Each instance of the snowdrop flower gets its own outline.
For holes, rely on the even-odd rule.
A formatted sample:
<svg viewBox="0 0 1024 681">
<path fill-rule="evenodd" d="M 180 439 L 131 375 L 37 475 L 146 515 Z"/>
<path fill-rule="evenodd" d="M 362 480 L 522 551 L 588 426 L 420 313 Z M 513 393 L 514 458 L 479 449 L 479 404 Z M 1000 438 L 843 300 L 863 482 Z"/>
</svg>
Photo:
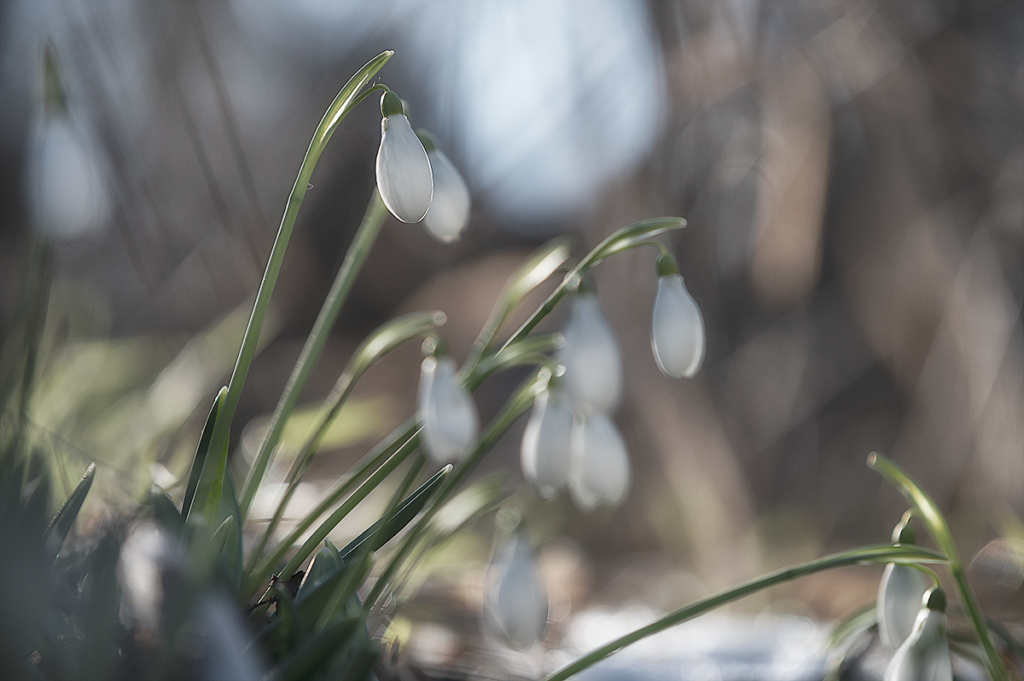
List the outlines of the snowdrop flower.
<svg viewBox="0 0 1024 681">
<path fill-rule="evenodd" d="M 421 221 L 429 209 L 433 190 L 433 184 L 431 166 L 422 144 L 412 129 L 399 97 L 389 90 L 381 98 L 382 124 L 382 137 L 376 161 L 376 176 L 378 189 L 384 203 L 390 212 L 401 221 L 409 223 Z"/>
<path fill-rule="evenodd" d="M 911 633 L 925 592 L 933 585 L 932 579 L 924 572 L 905 565 L 891 563 L 886 566 L 881 579 L 877 597 L 877 616 L 881 640 L 891 649 L 896 650 Z M 908 514 L 893 531 L 893 544 L 914 544 L 914 535 L 908 524 L 910 519 Z"/>
<path fill-rule="evenodd" d="M 657 291 L 653 307 L 651 345 L 656 362 L 662 373 L 673 378 L 693 377 L 700 368 L 704 358 L 706 341 L 703 317 L 696 303 L 685 287 L 674 258 L 666 253 L 660 256 L 657 263 L 658 277 Z"/>
<path fill-rule="evenodd" d="M 34 227 L 42 233 L 53 238 L 78 238 L 95 232 L 108 225 L 112 212 L 112 199 L 99 154 L 91 139 L 73 128 L 60 79 L 56 59 L 51 49 L 44 52 L 43 90 L 43 109 L 35 128 L 29 154 L 27 198 Z"/>
<path fill-rule="evenodd" d="M 618 506 L 625 498 L 630 486 L 630 465 L 626 445 L 614 422 L 606 415 L 600 412 L 594 412 L 578 417 L 574 425 L 571 443 L 571 461 L 569 483 L 569 491 L 576 505 L 584 512 L 590 512 L 600 505 Z"/>
<path fill-rule="evenodd" d="M 451 243 L 459 239 L 468 224 L 470 213 L 470 195 L 467 186 L 459 172 L 427 132 L 420 129 L 417 134 L 425 149 L 431 166 L 434 190 L 430 206 L 423 220 L 427 232 L 437 240 L 443 243 Z"/>
<path fill-rule="evenodd" d="M 516 648 L 527 650 L 541 640 L 547 623 L 548 611 L 548 597 L 537 571 L 530 541 L 523 530 L 519 529 L 511 534 L 495 551 L 487 572 L 484 602 L 484 623 L 488 630 Z"/>
<path fill-rule="evenodd" d="M 423 426 L 423 442 L 432 461 L 438 465 L 459 462 L 469 453 L 477 438 L 479 431 L 479 420 L 475 405 L 468 391 L 456 379 L 456 363 L 448 356 L 435 357 L 429 356 L 422 361 L 420 382 L 418 392 L 418 414 Z"/>
<path fill-rule="evenodd" d="M 558 356 L 558 360 L 565 368 L 563 382 L 567 392 L 577 408 L 594 410 L 605 413 L 613 412 L 621 399 L 623 380 L 622 364 L 618 345 L 611 329 L 601 309 L 596 293 L 584 288 L 581 283 L 580 292 L 576 297 L 563 331 L 565 344 Z"/>
<path fill-rule="evenodd" d="M 556 388 L 550 386 L 535 398 L 532 412 L 524 433 L 521 446 L 521 460 L 524 476 L 542 499 L 549 500 L 567 486 L 571 456 L 571 440 L 574 414 L 570 401 Z"/>
<path fill-rule="evenodd" d="M 887 667 L 883 681 L 952 681 L 952 669 L 949 645 L 946 634 L 945 595 L 941 588 L 933 587 L 923 598 L 923 605 L 916 619 L 912 633 L 900 646 Z"/>
</svg>

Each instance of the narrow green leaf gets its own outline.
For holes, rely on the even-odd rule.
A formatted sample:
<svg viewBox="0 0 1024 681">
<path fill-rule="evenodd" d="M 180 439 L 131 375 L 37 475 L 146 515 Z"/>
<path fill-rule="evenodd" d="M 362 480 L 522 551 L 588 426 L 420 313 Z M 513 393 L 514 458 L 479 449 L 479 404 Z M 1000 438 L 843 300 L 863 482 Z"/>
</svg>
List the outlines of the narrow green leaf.
<svg viewBox="0 0 1024 681">
<path fill-rule="evenodd" d="M 265 677 L 266 681 L 299 681 L 307 678 L 341 648 L 361 623 L 360 617 L 349 617 L 332 623 L 319 632 L 298 645 L 282 662 Z"/>
<path fill-rule="evenodd" d="M 46 543 L 49 553 L 56 557 L 78 514 L 91 487 L 96 469 L 95 463 L 91 463 L 79 483 L 50 522 L 46 532 Z"/>
<path fill-rule="evenodd" d="M 951 574 L 976 635 L 985 652 L 984 664 L 992 681 L 1008 681 L 1008 673 L 991 640 L 985 618 L 967 577 L 966 571 L 960 558 L 948 524 L 938 507 L 928 494 L 915 483 L 900 467 L 877 452 L 868 455 L 867 466 L 880 474 L 895 487 L 911 502 L 939 548 L 949 557 Z"/>
<path fill-rule="evenodd" d="M 296 220 L 314 169 L 328 141 L 340 122 L 360 100 L 359 94 L 393 54 L 393 51 L 385 51 L 370 61 L 354 74 L 338 94 L 326 112 L 315 132 L 303 160 L 286 205 L 279 228 L 230 379 L 221 413 L 216 420 L 210 447 L 213 452 L 227 451 L 230 427 L 259 339 L 270 302 Z M 200 482 L 201 490 L 209 469 L 205 468 Z"/>
<path fill-rule="evenodd" d="M 222 387 L 216 396 L 210 411 L 205 425 L 194 457 L 181 508 L 181 519 L 187 522 L 203 469 L 207 460 L 215 423 L 225 399 L 227 392 L 227 387 Z"/>
<path fill-rule="evenodd" d="M 339 570 L 343 569 L 345 562 L 340 555 L 337 549 L 326 545 L 318 551 L 310 563 L 301 582 L 295 597 L 300 598 L 315 588 Z"/>
<path fill-rule="evenodd" d="M 546 354 L 560 348 L 564 343 L 564 337 L 559 332 L 550 334 L 535 334 L 527 336 L 521 340 L 506 346 L 496 352 L 489 353 L 482 358 L 478 366 L 478 373 L 482 375 L 490 375 L 498 371 L 508 369 L 515 366 L 544 364 L 550 362 L 550 357 Z"/>
<path fill-rule="evenodd" d="M 429 500 L 447 475 L 454 469 L 450 463 L 438 471 L 411 494 L 397 507 L 394 513 L 381 518 L 338 552 L 342 560 L 347 560 L 367 542 L 371 540 L 370 551 L 377 551 L 413 520 Z"/>
<path fill-rule="evenodd" d="M 235 529 L 236 523 L 235 516 L 228 516 L 218 527 L 215 531 L 211 539 L 211 545 L 216 553 L 222 553 L 224 549 L 230 532 Z"/>
<path fill-rule="evenodd" d="M 727 603 L 772 586 L 814 573 L 834 568 L 862 564 L 904 563 L 948 563 L 948 558 L 942 554 L 916 546 L 903 545 L 895 546 L 886 544 L 866 547 L 839 553 L 774 572 L 691 604 L 613 641 L 584 656 L 550 676 L 546 681 L 562 681 L 635 642 L 705 613 Z"/>
<path fill-rule="evenodd" d="M 173 533 L 176 538 L 180 538 L 184 525 L 184 521 L 179 510 L 167 494 L 158 488 L 154 487 L 149 490 L 149 504 L 153 510 L 154 518 L 163 528 Z"/>
</svg>

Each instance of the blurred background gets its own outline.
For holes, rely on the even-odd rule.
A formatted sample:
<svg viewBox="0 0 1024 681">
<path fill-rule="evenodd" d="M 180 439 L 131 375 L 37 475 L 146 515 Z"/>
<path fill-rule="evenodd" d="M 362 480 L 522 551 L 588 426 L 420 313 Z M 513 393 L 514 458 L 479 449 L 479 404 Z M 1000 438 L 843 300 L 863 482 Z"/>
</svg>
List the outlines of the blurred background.
<svg viewBox="0 0 1024 681">
<path fill-rule="evenodd" d="M 41 54 L 48 40 L 59 60 L 77 156 L 67 162 L 68 202 L 81 201 L 90 217 L 65 229 L 54 228 L 50 304 L 31 418 L 71 485 L 93 459 L 108 502 L 128 502 L 153 482 L 170 487 L 185 469 L 215 390 L 226 382 L 294 175 L 322 113 L 352 72 L 385 48 L 397 51 L 379 77 L 406 100 L 414 127 L 431 129 L 466 179 L 474 199 L 470 228 L 455 246 L 436 244 L 421 229 L 389 218 L 305 395 L 293 442 L 365 333 L 399 312 L 438 308 L 448 313 L 445 334 L 457 359 L 464 357 L 505 280 L 532 249 L 560 234 L 574 235 L 579 256 L 617 228 L 649 216 L 683 215 L 690 226 L 664 237 L 706 319 L 709 352 L 698 378 L 676 382 L 660 375 L 649 351 L 649 316 L 655 285 L 653 248 L 618 255 L 595 270 L 599 294 L 625 356 L 627 397 L 616 418 L 631 451 L 634 479 L 630 498 L 617 510 L 581 516 L 564 497 L 543 505 L 523 482 L 517 460 L 521 421 L 485 460 L 476 478 L 499 474 L 531 526 L 554 603 L 551 641 L 557 644 L 579 609 L 600 606 L 667 610 L 776 566 L 887 538 L 907 504 L 864 465 L 868 452 L 881 451 L 906 469 L 947 511 L 964 557 L 980 554 L 972 573 L 991 614 L 1023 619 L 1019 550 L 1024 524 L 1024 3 L 1005 1 L 770 1 L 322 2 L 57 2 L 4 0 L 0 10 L 0 334 L 10 329 L 36 208 L 29 177 L 39 162 Z M 373 191 L 380 116 L 375 102 L 365 102 L 338 130 L 314 175 L 282 273 L 271 316 L 236 419 L 237 457 L 250 456 Z M 399 629 L 425 632 L 420 654 L 449 664 L 462 653 L 459 631 L 470 630 L 495 523 L 483 512 L 424 565 L 444 566 L 415 580 Z M 294 503 L 309 503 L 342 471 L 413 411 L 419 349 L 410 346 L 367 374 Z M 879 571 L 866 568 L 805 580 L 744 603 L 743 608 L 840 618 L 873 598 Z M 494 377 L 476 395 L 483 419 L 494 414 L 522 375 Z"/>
</svg>

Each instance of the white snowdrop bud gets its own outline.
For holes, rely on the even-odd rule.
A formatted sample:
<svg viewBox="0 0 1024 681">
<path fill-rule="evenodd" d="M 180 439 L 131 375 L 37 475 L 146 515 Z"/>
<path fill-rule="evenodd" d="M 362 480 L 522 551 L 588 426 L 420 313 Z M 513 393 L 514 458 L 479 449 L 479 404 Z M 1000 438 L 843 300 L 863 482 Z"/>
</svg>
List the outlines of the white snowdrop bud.
<svg viewBox="0 0 1024 681">
<path fill-rule="evenodd" d="M 568 487 L 572 498 L 581 511 L 589 512 L 601 505 L 617 506 L 626 498 L 630 485 L 630 465 L 628 453 L 624 440 L 611 418 L 600 412 L 592 412 L 577 418 L 573 429 L 571 445 L 572 455 Z"/>
<path fill-rule="evenodd" d="M 566 343 L 558 355 L 558 360 L 565 368 L 563 383 L 568 394 L 578 408 L 610 413 L 616 409 L 621 399 L 623 380 L 622 360 L 615 337 L 602 311 L 596 294 L 592 292 L 581 292 L 575 299 L 563 332 Z"/>
<path fill-rule="evenodd" d="M 952 668 L 949 644 L 946 634 L 945 595 L 941 588 L 933 587 L 923 598 L 924 604 L 916 618 L 912 632 L 896 651 L 885 672 L 884 681 L 952 681 Z"/>
<path fill-rule="evenodd" d="M 475 405 L 470 394 L 456 379 L 456 363 L 448 356 L 436 358 L 428 355 L 422 362 L 418 398 L 418 414 L 423 426 L 423 443 L 432 461 L 438 465 L 459 462 L 469 453 L 479 435 L 479 419 Z"/>
<path fill-rule="evenodd" d="M 662 373 L 673 378 L 691 377 L 699 371 L 705 355 L 706 339 L 703 317 L 696 303 L 687 290 L 673 258 L 666 254 L 658 258 L 658 279 L 656 296 L 653 307 L 651 345 L 656 362 Z"/>
<path fill-rule="evenodd" d="M 521 446 L 521 462 L 524 476 L 542 499 L 549 500 L 567 486 L 571 457 L 571 441 L 574 413 L 570 402 L 557 389 L 549 388 L 538 395 L 535 399 L 532 412 L 524 433 Z"/>
<path fill-rule="evenodd" d="M 34 227 L 51 238 L 78 238 L 101 230 L 110 222 L 112 211 L 112 201 L 95 147 L 75 133 L 65 113 L 53 113 L 40 123 L 30 154 L 28 176 L 28 198 Z"/>
<path fill-rule="evenodd" d="M 933 585 L 931 578 L 921 571 L 905 565 L 895 564 L 888 564 L 883 573 L 877 597 L 877 615 L 881 640 L 891 649 L 897 649 L 911 633 L 920 608 L 922 595 Z"/>
<path fill-rule="evenodd" d="M 398 96 L 388 90 L 381 99 L 382 121 L 382 135 L 376 161 L 376 176 L 378 189 L 385 206 L 399 220 L 409 223 L 421 221 L 429 209 L 433 190 L 433 184 L 431 166 L 421 142 L 412 129 Z"/>
<path fill-rule="evenodd" d="M 524 649 L 533 647 L 543 636 L 548 616 L 548 597 L 535 565 L 533 551 L 526 533 L 520 529 L 515 531 L 496 548 L 487 572 L 484 605 L 484 622 L 489 631 L 513 647 Z"/>
<path fill-rule="evenodd" d="M 437 240 L 443 243 L 452 243 L 460 238 L 469 221 L 471 201 L 468 188 L 460 173 L 427 132 L 420 130 L 417 134 L 427 153 L 433 176 L 433 197 L 423 222 L 428 233 Z"/>
</svg>

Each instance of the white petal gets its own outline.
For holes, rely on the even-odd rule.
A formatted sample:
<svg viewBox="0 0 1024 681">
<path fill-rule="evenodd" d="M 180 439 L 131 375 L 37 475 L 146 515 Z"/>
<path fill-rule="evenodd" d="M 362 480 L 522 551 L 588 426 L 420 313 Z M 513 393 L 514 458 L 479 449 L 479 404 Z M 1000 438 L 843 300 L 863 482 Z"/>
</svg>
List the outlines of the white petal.
<svg viewBox="0 0 1024 681">
<path fill-rule="evenodd" d="M 877 599 L 877 615 L 881 640 L 892 649 L 896 650 L 911 633 L 921 605 L 923 595 L 932 585 L 932 581 L 925 573 L 907 566 L 888 563 L 881 579 Z"/>
<path fill-rule="evenodd" d="M 570 472 L 569 489 L 573 500 L 582 511 L 588 512 L 600 505 L 618 506 L 625 498 L 630 486 L 630 464 L 626 445 L 613 421 L 603 413 L 595 412 L 577 419 L 572 436 L 572 463 Z"/>
<path fill-rule="evenodd" d="M 536 397 L 531 415 L 524 432 L 521 448 L 521 460 L 524 476 L 542 499 L 549 500 L 564 488 L 568 481 L 571 456 L 571 439 L 574 414 L 571 405 L 561 394 L 547 390 Z"/>
<path fill-rule="evenodd" d="M 455 378 L 456 368 L 455 362 L 449 356 L 438 360 L 432 357 L 423 359 L 418 395 L 418 413 L 423 425 L 423 442 L 432 461 L 438 465 L 458 462 L 466 456 L 476 441 L 479 431 L 479 421 L 475 405 L 469 393 Z"/>
<path fill-rule="evenodd" d="M 558 357 L 560 363 L 566 367 L 562 383 L 576 405 L 607 413 L 613 412 L 621 398 L 623 380 L 621 359 L 618 346 L 613 333 L 602 311 L 596 294 L 586 293 L 577 296 L 563 332 L 565 344 Z"/>
<path fill-rule="evenodd" d="M 28 193 L 35 227 L 49 236 L 57 238 L 72 238 L 87 235 L 105 226 L 109 221 L 112 209 L 110 194 L 94 149 L 82 141 L 64 117 L 54 116 L 44 124 L 37 135 L 30 163 Z"/>
<path fill-rule="evenodd" d="M 396 218 L 407 223 L 420 221 L 428 211 L 433 191 L 432 173 L 429 161 L 421 142 L 411 128 L 408 118 L 400 113 L 382 119 L 382 136 L 376 162 L 376 179 L 381 198 L 388 209 Z"/>
<path fill-rule="evenodd" d="M 489 629 L 508 643 L 519 648 L 529 648 L 542 638 L 547 621 L 548 609 L 548 597 L 535 567 L 532 548 L 524 532 L 517 531 L 495 551 L 487 576 L 487 587 L 484 604 L 484 620 Z"/>
<path fill-rule="evenodd" d="M 886 670 L 883 681 L 952 681 L 951 657 L 946 632 L 946 616 L 943 612 L 922 608 L 917 617 L 913 631 L 896 652 Z"/>
<path fill-rule="evenodd" d="M 696 303 L 685 287 L 680 274 L 659 277 L 652 315 L 652 349 L 659 368 L 666 375 L 673 378 L 692 377 L 700 368 L 704 358 L 706 343 L 703 318 Z"/>
<path fill-rule="evenodd" d="M 470 196 L 469 191 L 461 175 L 445 154 L 439 149 L 434 148 L 428 155 L 433 175 L 434 190 L 429 209 L 424 218 L 424 225 L 430 235 L 443 243 L 450 243 L 459 239 L 469 221 L 470 209 Z"/>
</svg>

